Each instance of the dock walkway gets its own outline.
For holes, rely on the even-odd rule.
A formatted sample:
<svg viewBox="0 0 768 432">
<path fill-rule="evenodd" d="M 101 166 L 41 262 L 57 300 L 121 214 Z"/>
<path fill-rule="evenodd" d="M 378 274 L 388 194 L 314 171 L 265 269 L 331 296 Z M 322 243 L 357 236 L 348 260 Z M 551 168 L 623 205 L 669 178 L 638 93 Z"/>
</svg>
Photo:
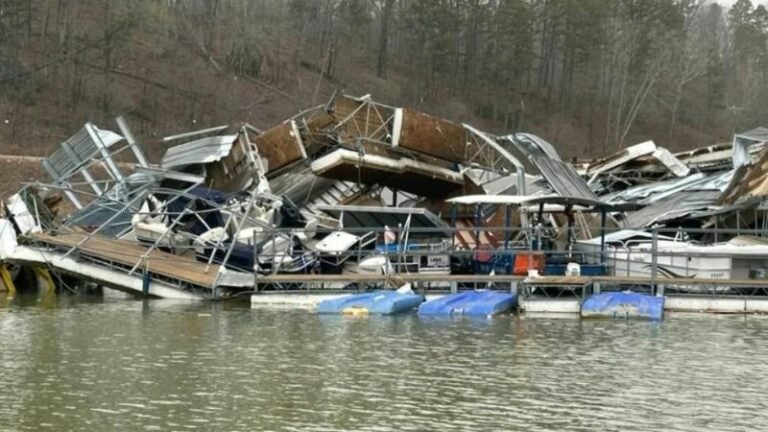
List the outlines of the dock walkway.
<svg viewBox="0 0 768 432">
<path fill-rule="evenodd" d="M 395 275 L 367 274 L 310 275 L 277 274 L 257 277 L 259 283 L 304 283 L 359 282 L 383 282 L 396 278 L 408 282 L 431 282 L 435 281 L 444 282 L 509 283 L 513 282 L 540 285 L 578 285 L 596 283 L 608 285 L 648 285 L 654 283 L 650 277 L 611 276 L 582 276 L 578 277 L 556 276 L 544 276 L 533 278 L 515 275 L 475 275 L 471 274 L 463 275 L 454 274 L 448 275 L 422 274 L 415 273 L 411 274 L 399 273 Z M 744 280 L 728 279 L 673 278 L 659 277 L 654 281 L 658 285 L 722 286 L 768 288 L 768 280 L 742 279 Z"/>
<path fill-rule="evenodd" d="M 220 266 L 212 263 L 206 272 L 206 264 L 191 257 L 176 255 L 155 249 L 148 253 L 148 248 L 134 242 L 115 239 L 97 235 L 90 235 L 72 232 L 55 235 L 43 234 L 38 233 L 31 236 L 35 241 L 57 248 L 69 248 L 76 247 L 79 255 L 132 267 L 141 262 L 140 268 L 160 276 L 185 282 L 203 288 L 213 289 Z"/>
</svg>

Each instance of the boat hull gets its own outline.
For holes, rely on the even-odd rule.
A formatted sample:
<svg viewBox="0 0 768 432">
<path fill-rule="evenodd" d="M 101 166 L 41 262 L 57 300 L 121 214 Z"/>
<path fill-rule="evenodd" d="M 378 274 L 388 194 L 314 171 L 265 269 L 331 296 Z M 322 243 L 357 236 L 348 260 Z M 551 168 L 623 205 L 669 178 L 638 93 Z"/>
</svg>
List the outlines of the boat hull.
<svg viewBox="0 0 768 432">
<path fill-rule="evenodd" d="M 353 294 L 339 298 L 324 300 L 317 305 L 317 312 L 325 314 L 372 314 L 389 315 L 408 312 L 415 308 L 425 300 L 423 295 L 408 293 L 399 293 L 395 291 L 376 291 L 368 293 Z"/>
<path fill-rule="evenodd" d="M 494 291 L 467 291 L 448 295 L 420 304 L 418 311 L 419 315 L 451 315 L 484 316 L 482 317 L 492 316 L 508 312 L 517 305 L 517 295 L 509 293 Z"/>
<path fill-rule="evenodd" d="M 606 292 L 593 295 L 586 299 L 581 306 L 581 316 L 587 318 L 642 318 L 654 320 L 659 320 L 663 318 L 664 302 L 664 296 L 652 296 L 644 294 L 625 291 L 626 292 Z"/>
</svg>

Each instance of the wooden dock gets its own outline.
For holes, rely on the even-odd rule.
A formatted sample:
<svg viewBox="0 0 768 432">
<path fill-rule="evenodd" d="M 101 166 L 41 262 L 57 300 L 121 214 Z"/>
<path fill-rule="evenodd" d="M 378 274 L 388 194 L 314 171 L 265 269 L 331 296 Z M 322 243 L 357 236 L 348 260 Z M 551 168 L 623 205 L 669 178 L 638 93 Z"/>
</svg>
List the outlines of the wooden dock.
<svg viewBox="0 0 768 432">
<path fill-rule="evenodd" d="M 595 283 L 610 285 L 649 285 L 654 282 L 650 277 L 604 276 L 582 276 L 578 277 L 560 276 L 543 276 L 532 278 L 526 276 L 510 275 L 477 275 L 473 274 L 461 275 L 455 274 L 447 275 L 425 274 L 405 274 L 401 273 L 394 275 L 372 274 L 302 275 L 282 274 L 258 276 L 258 283 L 299 283 L 366 282 L 383 282 L 397 279 L 407 282 L 443 282 L 510 283 L 514 282 L 541 285 L 579 285 Z M 668 278 L 658 277 L 655 281 L 657 285 L 680 286 L 678 285 L 707 286 L 759 287 L 768 287 L 768 280 L 759 280 L 745 279 L 741 280 L 729 279 Z"/>
<path fill-rule="evenodd" d="M 306 284 L 310 286 L 338 283 L 391 283 L 398 286 L 406 282 L 432 284 L 438 283 L 513 284 L 528 286 L 572 287 L 599 284 L 607 286 L 638 286 L 663 285 L 668 287 L 683 286 L 759 288 L 768 289 L 768 280 L 735 280 L 657 277 L 654 281 L 651 277 L 606 276 L 548 276 L 532 277 L 513 275 L 496 275 L 456 274 L 446 275 L 422 273 L 392 275 L 347 273 L 343 274 L 290 274 L 256 275 L 255 282 L 259 284 Z M 63 251 L 75 247 L 78 256 L 131 268 L 140 263 L 139 268 L 161 277 L 178 281 L 206 289 L 214 289 L 220 269 L 218 264 L 211 264 L 206 271 L 206 264 L 188 255 L 176 255 L 159 250 L 148 252 L 148 248 L 135 242 L 76 232 L 54 234 L 34 234 L 30 237 L 37 243 Z"/>
<path fill-rule="evenodd" d="M 53 235 L 39 233 L 31 235 L 35 241 L 59 249 L 77 247 L 77 254 L 130 267 L 140 263 L 139 268 L 164 277 L 179 280 L 197 286 L 210 289 L 214 286 L 219 269 L 219 265 L 213 264 L 206 271 L 206 264 L 198 261 L 193 257 L 176 255 L 155 249 L 147 254 L 150 249 L 135 242 L 115 239 L 97 235 L 90 235 L 72 232 Z"/>
</svg>

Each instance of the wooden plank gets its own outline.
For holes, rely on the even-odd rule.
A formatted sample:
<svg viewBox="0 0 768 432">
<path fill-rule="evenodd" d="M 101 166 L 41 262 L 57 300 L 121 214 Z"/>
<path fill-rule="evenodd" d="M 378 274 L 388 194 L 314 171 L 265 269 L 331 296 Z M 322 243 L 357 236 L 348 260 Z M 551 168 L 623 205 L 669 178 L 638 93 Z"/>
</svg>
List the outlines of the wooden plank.
<svg viewBox="0 0 768 432">
<path fill-rule="evenodd" d="M 327 147 L 335 144 L 329 133 L 331 127 L 334 125 L 335 119 L 333 115 L 329 113 L 324 112 L 316 114 L 305 120 L 304 129 L 303 143 L 308 155 L 312 156 L 321 150 Z"/>
<path fill-rule="evenodd" d="M 268 130 L 263 134 L 252 139 L 258 150 L 259 156 L 267 160 L 267 174 L 271 175 L 277 172 L 281 169 L 293 163 L 303 159 L 305 154 L 300 138 L 295 131 L 293 122 L 288 121 L 283 123 Z"/>
<path fill-rule="evenodd" d="M 176 255 L 154 249 L 147 257 L 142 268 L 147 268 L 150 272 L 203 287 L 212 288 L 219 269 L 218 265 L 212 264 L 207 272 L 205 272 L 205 264 L 190 257 Z M 77 248 L 80 254 L 133 267 L 149 249 L 135 242 L 115 239 L 93 235 Z M 68 233 L 59 235 L 37 234 L 31 235 L 34 239 L 52 246 L 74 247 L 86 238 L 87 234 L 75 233 Z"/>
<path fill-rule="evenodd" d="M 549 286 L 559 285 L 562 286 L 582 286 L 587 285 L 593 282 L 593 279 L 588 277 L 574 276 L 542 276 L 534 278 L 527 279 L 523 282 L 528 285 Z"/>
</svg>

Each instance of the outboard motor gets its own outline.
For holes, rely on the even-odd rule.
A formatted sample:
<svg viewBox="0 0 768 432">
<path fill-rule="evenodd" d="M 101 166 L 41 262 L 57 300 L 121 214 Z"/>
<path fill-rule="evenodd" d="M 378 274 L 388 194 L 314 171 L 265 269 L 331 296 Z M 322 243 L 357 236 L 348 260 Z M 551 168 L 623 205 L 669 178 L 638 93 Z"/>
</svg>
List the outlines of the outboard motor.
<svg viewBox="0 0 768 432">
<path fill-rule="evenodd" d="M 282 228 L 301 228 L 305 226 L 306 222 L 302 216 L 299 207 L 288 198 L 283 195 L 283 204 L 280 208 L 280 221 L 278 226 Z"/>
</svg>

